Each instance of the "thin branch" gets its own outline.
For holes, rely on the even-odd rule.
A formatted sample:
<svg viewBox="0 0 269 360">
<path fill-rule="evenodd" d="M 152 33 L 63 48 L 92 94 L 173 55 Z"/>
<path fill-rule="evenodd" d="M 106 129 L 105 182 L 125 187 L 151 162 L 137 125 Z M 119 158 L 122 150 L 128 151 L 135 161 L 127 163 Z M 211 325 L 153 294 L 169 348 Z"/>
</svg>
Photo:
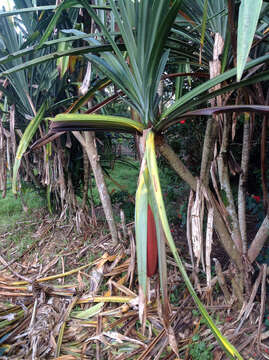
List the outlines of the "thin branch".
<svg viewBox="0 0 269 360">
<path fill-rule="evenodd" d="M 248 251 L 248 258 L 251 263 L 253 263 L 256 258 L 259 254 L 265 243 L 265 242 L 269 237 L 269 215 L 267 214 L 263 221 L 263 222 L 258 231 L 253 241 L 252 242 L 250 247 Z"/>
<path fill-rule="evenodd" d="M 248 168 L 250 149 L 250 123 L 249 114 L 245 113 L 244 129 L 243 136 L 243 144 L 241 162 L 241 167 L 242 171 L 240 175 L 239 183 L 238 196 L 238 217 L 243 248 L 243 253 L 246 254 L 247 252 L 247 239 L 246 216 L 246 186 L 248 174 Z"/>
</svg>

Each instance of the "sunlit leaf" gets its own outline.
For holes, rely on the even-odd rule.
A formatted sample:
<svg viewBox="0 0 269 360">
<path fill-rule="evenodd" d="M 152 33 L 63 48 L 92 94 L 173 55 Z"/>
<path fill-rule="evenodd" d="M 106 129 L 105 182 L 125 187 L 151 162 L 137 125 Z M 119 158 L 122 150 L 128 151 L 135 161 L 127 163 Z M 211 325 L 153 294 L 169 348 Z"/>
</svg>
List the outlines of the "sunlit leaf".
<svg viewBox="0 0 269 360">
<path fill-rule="evenodd" d="M 97 130 L 115 131 L 128 132 L 138 132 L 142 133 L 144 128 L 142 124 L 137 121 L 131 119 L 118 116 L 103 115 L 97 114 L 60 114 L 53 118 L 47 118 L 53 122 L 51 129 L 56 132 L 61 131 L 69 131 L 88 130 L 92 131 Z"/>
<path fill-rule="evenodd" d="M 240 81 L 246 64 L 249 53 L 255 33 L 263 1 L 261 0 L 256 0 L 254 3 L 253 0 L 241 0 L 239 11 L 238 27 L 237 40 L 237 81 Z"/>
</svg>

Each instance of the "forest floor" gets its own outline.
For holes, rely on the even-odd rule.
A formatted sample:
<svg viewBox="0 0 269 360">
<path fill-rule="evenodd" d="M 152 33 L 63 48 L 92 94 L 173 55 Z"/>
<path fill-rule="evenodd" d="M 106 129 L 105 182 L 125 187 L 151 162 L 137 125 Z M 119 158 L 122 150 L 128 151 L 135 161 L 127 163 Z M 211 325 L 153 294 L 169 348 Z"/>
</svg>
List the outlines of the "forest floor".
<svg viewBox="0 0 269 360">
<path fill-rule="evenodd" d="M 109 359 L 113 360 L 136 359 L 171 359 L 218 360 L 226 358 L 195 306 L 187 290 L 171 255 L 167 249 L 168 275 L 170 306 L 169 338 L 164 328 L 159 294 L 157 276 L 150 279 L 150 300 L 147 307 L 147 317 L 146 326 L 143 330 L 139 319 L 138 305 L 139 301 L 135 257 L 134 223 L 118 227 L 122 235 L 118 246 L 113 248 L 104 225 L 100 221 L 96 226 L 89 220 L 86 226 L 81 226 L 82 213 L 73 219 L 61 218 L 48 215 L 46 210 L 38 205 L 17 217 L 11 216 L 9 221 L 8 210 L 1 215 L 0 226 L 0 359 L 50 359 L 55 358 L 64 360 L 81 359 Z M 268 322 L 262 318 L 262 325 L 259 330 L 260 308 L 260 295 L 245 303 L 243 311 L 237 308 L 237 302 L 227 303 L 218 284 L 214 285 L 212 295 L 204 291 L 206 280 L 202 272 L 199 279 L 202 290 L 200 296 L 208 311 L 223 334 L 232 342 L 244 359 L 252 360 L 268 359 L 269 339 Z M 173 231 L 177 247 L 191 277 L 191 270 L 185 231 L 177 225 Z M 225 267 L 225 257 L 216 247 L 215 254 Z M 177 347 L 178 356 L 173 350 Z"/>
</svg>

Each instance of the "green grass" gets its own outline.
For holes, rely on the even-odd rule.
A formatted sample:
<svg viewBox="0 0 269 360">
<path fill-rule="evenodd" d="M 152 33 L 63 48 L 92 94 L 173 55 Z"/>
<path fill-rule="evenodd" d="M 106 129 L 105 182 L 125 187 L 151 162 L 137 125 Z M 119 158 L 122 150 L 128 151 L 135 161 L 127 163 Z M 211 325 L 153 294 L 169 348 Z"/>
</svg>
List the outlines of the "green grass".
<svg viewBox="0 0 269 360">
<path fill-rule="evenodd" d="M 21 200 L 19 196 L 15 197 L 11 191 L 11 189 L 8 190 L 5 198 L 0 198 L 0 227 L 11 226 L 15 225 L 17 221 L 24 219 L 25 221 L 27 218 L 31 219 L 31 214 L 32 210 L 40 208 L 45 206 L 45 202 L 43 198 L 36 192 L 31 189 L 26 188 L 23 192 L 23 198 L 28 208 L 28 212 L 26 214 L 23 210 L 22 204 Z"/>
<path fill-rule="evenodd" d="M 22 209 L 21 201 L 20 200 L 15 198 L 14 195 L 9 192 L 8 192 L 5 198 L 1 198 L 0 201 L 0 226 L 8 225 L 13 224 L 18 220 L 19 220 L 21 215 Z"/>
<path fill-rule="evenodd" d="M 137 185 L 137 181 L 139 173 L 139 162 L 128 158 L 129 166 L 126 161 L 126 163 L 116 162 L 113 169 L 108 171 L 109 175 L 112 179 L 105 175 L 105 179 L 108 189 L 109 193 L 113 195 L 114 193 L 123 191 L 114 183 L 119 183 L 130 195 L 135 196 L 136 189 Z M 100 201 L 97 188 L 94 186 L 93 192 L 95 204 L 100 204 Z"/>
<path fill-rule="evenodd" d="M 34 210 L 39 209 L 45 206 L 45 201 L 37 192 L 30 188 L 26 187 L 23 190 L 23 198 L 28 210 L 26 213 L 23 208 L 20 196 L 15 197 L 11 190 L 10 184 L 8 184 L 8 190 L 5 198 L 0 197 L 0 232 L 3 236 L 1 243 L 2 249 L 7 249 L 7 260 L 10 260 L 13 255 L 17 256 L 23 253 L 36 240 L 32 238 L 32 235 L 34 227 L 34 223 L 38 222 L 38 218 L 32 214 Z"/>
</svg>

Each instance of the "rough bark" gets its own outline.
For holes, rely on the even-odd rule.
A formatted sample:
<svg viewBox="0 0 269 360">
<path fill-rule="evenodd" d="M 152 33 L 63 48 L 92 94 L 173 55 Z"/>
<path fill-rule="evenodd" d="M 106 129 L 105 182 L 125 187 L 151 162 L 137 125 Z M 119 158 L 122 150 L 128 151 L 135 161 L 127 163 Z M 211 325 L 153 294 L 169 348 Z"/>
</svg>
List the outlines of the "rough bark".
<svg viewBox="0 0 269 360">
<path fill-rule="evenodd" d="M 83 193 L 82 208 L 85 209 L 88 201 L 88 196 L 89 178 L 89 162 L 88 157 L 86 151 L 83 146 L 83 162 L 84 176 L 83 189 Z"/>
<path fill-rule="evenodd" d="M 242 241 L 243 250 L 243 254 L 247 254 L 247 240 L 246 217 L 246 187 L 248 172 L 248 168 L 250 149 L 250 121 L 249 116 L 247 113 L 245 116 L 244 128 L 243 139 L 243 144 L 241 160 L 241 165 L 242 173 L 240 174 L 238 194 L 238 215 L 240 230 Z"/>
<path fill-rule="evenodd" d="M 96 183 L 105 215 L 109 228 L 111 234 L 113 245 L 117 246 L 118 240 L 117 229 L 113 214 L 111 201 L 104 178 L 103 172 L 100 164 L 96 146 L 95 141 L 95 136 L 93 132 L 84 132 L 85 139 L 79 132 L 73 132 L 74 135 L 78 140 L 84 148 L 87 154 L 92 168 Z"/>
<path fill-rule="evenodd" d="M 227 117 L 224 114 L 224 122 L 223 127 L 222 142 L 219 156 L 218 157 L 218 167 L 219 177 L 221 188 L 224 193 L 225 201 L 228 204 L 225 204 L 230 218 L 230 223 L 232 231 L 232 238 L 237 247 L 240 252 L 242 252 L 242 241 L 240 231 L 238 218 L 235 205 L 232 191 L 230 181 L 227 156 L 228 156 L 229 131 L 229 125 Z"/>
<path fill-rule="evenodd" d="M 93 172 L 101 201 L 102 205 L 112 238 L 112 242 L 115 247 L 118 243 L 118 236 L 117 229 L 113 213 L 111 201 L 106 184 L 104 178 L 103 172 L 99 161 L 99 157 L 97 151 L 94 132 L 84 132 L 84 137 L 78 132 L 73 132 L 76 138 L 78 139 L 87 155 Z M 90 85 L 91 75 L 91 71 L 92 67 L 89 61 L 87 64 L 87 69 L 86 73 L 84 77 L 83 83 L 78 92 L 83 95 L 87 92 Z M 86 165 L 85 171 L 88 172 L 85 176 L 87 176 L 87 181 L 84 181 L 84 187 L 83 206 L 85 207 L 88 192 L 89 168 L 88 170 Z M 94 28 L 93 22 L 91 25 L 91 32 L 93 32 Z M 90 104 L 88 102 L 88 107 Z"/>
<path fill-rule="evenodd" d="M 206 186 L 209 184 L 209 177 L 211 165 L 211 163 L 213 159 L 214 150 L 214 146 L 216 138 L 218 125 L 216 120 L 215 118 L 211 118 L 207 120 L 207 125 L 206 132 L 203 147 L 202 160 L 201 164 L 200 179 L 202 183 Z"/>
<path fill-rule="evenodd" d="M 213 57 L 212 61 L 210 61 L 209 65 L 210 75 L 210 79 L 211 79 L 217 76 L 221 73 L 221 64 L 220 57 L 223 51 L 224 45 L 224 41 L 222 37 L 219 33 L 215 33 L 213 52 Z M 222 105 L 222 98 L 221 96 L 217 96 L 217 97 L 210 100 L 211 104 L 211 106 L 215 106 L 217 103 L 217 107 Z M 220 83 L 213 88 L 209 91 L 215 91 L 221 88 L 221 87 Z"/>
<path fill-rule="evenodd" d="M 251 263 L 254 262 L 254 261 L 259 254 L 265 243 L 265 242 L 269 237 L 269 218 L 268 214 L 267 214 L 254 239 L 252 242 L 250 247 L 248 251 L 248 258 Z"/>
<path fill-rule="evenodd" d="M 203 184 L 207 186 L 209 182 L 209 178 L 211 163 L 213 159 L 214 147 L 217 134 L 217 130 L 219 126 L 219 117 L 222 115 L 213 115 L 213 117 L 207 120 L 207 125 L 206 132 L 204 140 L 201 166 L 200 175 L 200 179 Z M 223 51 L 224 46 L 224 42 L 220 34 L 216 33 L 215 35 L 212 61 L 209 62 L 210 78 L 211 79 L 217 76 L 221 73 L 221 66 L 220 57 Z M 222 106 L 222 96 L 218 96 L 210 100 L 211 106 Z M 209 91 L 215 91 L 221 88 L 220 83 L 213 88 Z"/>
</svg>

